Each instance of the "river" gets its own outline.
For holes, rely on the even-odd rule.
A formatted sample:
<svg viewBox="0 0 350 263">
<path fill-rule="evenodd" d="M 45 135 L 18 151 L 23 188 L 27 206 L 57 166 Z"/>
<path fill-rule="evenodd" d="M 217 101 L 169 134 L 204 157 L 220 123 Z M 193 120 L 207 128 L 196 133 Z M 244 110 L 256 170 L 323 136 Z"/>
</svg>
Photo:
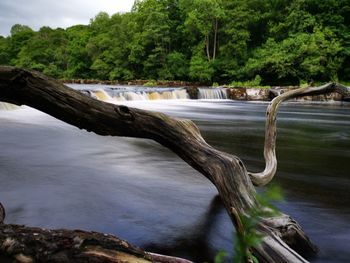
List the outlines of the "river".
<svg viewBox="0 0 350 263">
<path fill-rule="evenodd" d="M 150 251 L 184 257 L 197 262 L 212 262 L 219 249 L 232 253 L 234 230 L 225 210 L 217 197 L 217 191 L 206 178 L 190 167 L 174 154 L 153 141 L 129 138 L 105 137 L 82 131 L 36 110 L 26 107 L 10 111 L 0 110 L 0 199 L 7 211 L 6 222 L 51 228 L 64 228 L 92 230 L 114 234 Z M 284 191 L 285 201 L 275 204 L 284 212 L 293 216 L 303 227 L 305 231 L 320 248 L 320 254 L 310 262 L 347 262 L 350 257 L 350 179 L 349 175 L 350 149 L 350 105 L 290 103 L 282 107 L 278 119 L 278 138 L 277 142 L 278 170 L 274 182 L 280 185 Z M 239 156 L 251 171 L 261 170 L 263 166 L 262 156 L 264 129 L 264 114 L 267 104 L 224 100 L 196 100 L 175 99 L 171 100 L 133 101 L 124 102 L 131 106 L 161 111 L 171 115 L 192 119 L 200 128 L 205 139 L 219 149 Z"/>
</svg>

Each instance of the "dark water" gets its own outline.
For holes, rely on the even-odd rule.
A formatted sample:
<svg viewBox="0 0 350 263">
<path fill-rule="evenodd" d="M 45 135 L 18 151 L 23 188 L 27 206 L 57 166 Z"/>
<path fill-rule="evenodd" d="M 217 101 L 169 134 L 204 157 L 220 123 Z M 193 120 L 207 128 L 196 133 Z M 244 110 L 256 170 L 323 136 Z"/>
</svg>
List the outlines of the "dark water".
<svg viewBox="0 0 350 263">
<path fill-rule="evenodd" d="M 211 262 L 219 250 L 232 251 L 233 228 L 225 211 L 217 197 L 216 189 L 207 180 L 172 153 L 152 141 L 125 138 L 102 137 L 75 128 L 44 114 L 27 108 L 14 111 L 0 111 L 0 200 L 7 208 L 7 222 L 52 228 L 78 228 L 115 234 L 150 251 L 185 257 L 198 262 Z M 311 262 L 348 262 L 350 255 L 350 110 L 350 106 L 312 105 L 289 104 L 283 107 L 279 115 L 278 148 L 279 167 L 275 182 L 281 185 L 284 190 L 286 201 L 278 204 L 281 209 L 298 220 L 306 232 L 320 248 L 320 254 Z M 131 104 L 162 111 L 174 115 L 193 119 L 199 126 L 208 142 L 223 150 L 240 156 L 250 170 L 262 170 L 262 156 L 265 104 L 224 101 L 156 101 Z"/>
</svg>

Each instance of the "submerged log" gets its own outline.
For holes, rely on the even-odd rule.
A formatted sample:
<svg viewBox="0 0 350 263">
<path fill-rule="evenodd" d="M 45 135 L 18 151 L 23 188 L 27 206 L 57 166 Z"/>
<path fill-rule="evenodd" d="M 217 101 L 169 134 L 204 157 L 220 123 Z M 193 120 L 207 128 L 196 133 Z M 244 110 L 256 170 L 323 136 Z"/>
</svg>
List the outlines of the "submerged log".
<svg viewBox="0 0 350 263">
<path fill-rule="evenodd" d="M 87 96 L 39 73 L 11 67 L 1 66 L 0 71 L 0 100 L 19 105 L 27 105 L 42 111 L 79 128 L 101 135 L 124 136 L 151 139 L 170 149 L 195 169 L 201 173 L 214 184 L 234 225 L 239 228 L 237 214 L 247 214 L 254 207 L 261 206 L 255 198 L 255 189 L 243 162 L 238 157 L 217 150 L 205 142 L 201 135 L 199 130 L 193 122 L 188 120 L 170 117 L 164 114 L 101 102 Z M 257 229 L 264 237 L 260 245 L 251 249 L 260 262 L 307 262 L 303 257 L 316 252 L 316 248 L 305 234 L 298 223 L 289 216 L 282 214 L 271 218 L 261 218 Z M 7 233 L 2 231 L 2 238 L 6 237 Z M 5 251 L 1 247 L 0 251 Z"/>
</svg>

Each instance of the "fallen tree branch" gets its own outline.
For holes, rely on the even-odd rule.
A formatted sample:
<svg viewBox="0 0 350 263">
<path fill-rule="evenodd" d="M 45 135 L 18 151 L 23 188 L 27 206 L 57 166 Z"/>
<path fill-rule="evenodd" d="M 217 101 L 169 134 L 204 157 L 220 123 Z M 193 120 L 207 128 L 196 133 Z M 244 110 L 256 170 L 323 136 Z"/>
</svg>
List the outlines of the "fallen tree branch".
<svg viewBox="0 0 350 263">
<path fill-rule="evenodd" d="M 350 98 L 350 88 L 344 86 L 340 84 L 333 83 L 329 83 L 319 87 L 305 87 L 288 91 L 274 98 L 270 103 L 267 109 L 266 114 L 265 137 L 264 149 L 265 167 L 264 171 L 257 173 L 248 172 L 249 175 L 254 185 L 259 186 L 263 186 L 269 183 L 273 178 L 276 172 L 277 168 L 277 159 L 275 150 L 276 146 L 277 128 L 276 122 L 277 118 L 277 114 L 279 106 L 282 102 L 295 98 L 307 96 L 314 95 L 326 94 L 334 92 L 341 94 L 346 99 Z"/>
<path fill-rule="evenodd" d="M 101 135 L 124 136 L 151 139 L 170 149 L 191 166 L 200 172 L 214 184 L 233 223 L 237 224 L 236 216 L 230 212 L 232 208 L 239 214 L 244 214 L 252 208 L 260 205 L 255 198 L 255 190 L 242 161 L 236 156 L 219 151 L 208 145 L 202 137 L 196 125 L 191 121 L 183 119 L 173 118 L 161 113 L 153 112 L 101 102 L 87 96 L 39 73 L 11 67 L 1 66 L 0 71 L 0 100 L 18 105 L 27 105 L 42 111 L 63 121 L 80 128 Z M 307 255 L 316 251 L 315 247 L 306 236 L 299 225 L 289 216 L 282 215 L 274 218 L 264 218 L 259 224 L 259 231 L 265 236 L 260 245 L 252 249 L 254 255 L 262 262 L 307 262 L 301 255 Z M 302 241 L 303 246 L 295 245 L 295 240 Z M 282 226 L 275 223 L 282 222 Z"/>
</svg>

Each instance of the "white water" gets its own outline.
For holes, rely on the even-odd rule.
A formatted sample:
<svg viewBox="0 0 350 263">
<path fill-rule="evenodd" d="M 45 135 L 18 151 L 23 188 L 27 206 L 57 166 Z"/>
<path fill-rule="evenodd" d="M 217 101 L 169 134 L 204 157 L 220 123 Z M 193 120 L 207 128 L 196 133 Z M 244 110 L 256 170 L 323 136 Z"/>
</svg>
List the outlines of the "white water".
<svg viewBox="0 0 350 263">
<path fill-rule="evenodd" d="M 185 89 L 175 89 L 173 90 L 166 90 L 164 91 L 160 90 L 152 91 L 154 90 L 148 91 L 131 91 L 121 92 L 115 96 L 113 98 L 119 101 L 142 100 L 163 100 L 184 99 L 189 99 L 189 95 Z"/>
<path fill-rule="evenodd" d="M 152 87 L 134 86 L 92 85 L 82 85 L 70 84 L 69 86 L 75 89 L 81 90 L 82 89 L 91 96 L 107 102 L 124 101 L 134 101 L 157 100 L 168 100 L 191 99 L 185 88 L 180 88 L 172 87 L 166 88 Z M 210 99 L 214 100 L 221 99 L 227 99 L 227 90 L 224 88 L 198 88 L 198 99 Z"/>
<path fill-rule="evenodd" d="M 0 110 L 6 110 L 4 111 L 14 110 L 19 108 L 19 106 L 13 104 L 2 102 L 0 100 Z"/>
<path fill-rule="evenodd" d="M 225 88 L 199 88 L 198 97 L 198 99 L 227 99 L 227 92 Z"/>
<path fill-rule="evenodd" d="M 172 100 L 185 99 L 189 99 L 189 96 L 186 90 L 181 88 L 175 89 L 164 89 L 160 88 L 156 89 L 148 89 L 142 88 L 138 89 L 134 89 L 128 88 L 130 89 L 120 89 L 122 90 L 114 89 L 105 89 L 88 90 L 91 96 L 103 101 L 113 103 L 113 102 L 128 101 L 134 101 L 157 100 Z"/>
<path fill-rule="evenodd" d="M 164 88 L 154 87 L 132 86 L 118 86 L 96 85 L 82 85 L 70 84 L 69 87 L 76 89 L 94 98 L 108 103 L 119 104 L 122 102 L 140 101 L 144 102 L 149 101 L 166 101 L 170 104 L 170 101 L 189 100 L 190 96 L 185 88 Z M 212 100 L 227 99 L 226 89 L 222 88 L 198 88 L 198 99 Z M 0 111 L 15 110 L 19 108 L 18 106 L 0 101 Z"/>
</svg>

